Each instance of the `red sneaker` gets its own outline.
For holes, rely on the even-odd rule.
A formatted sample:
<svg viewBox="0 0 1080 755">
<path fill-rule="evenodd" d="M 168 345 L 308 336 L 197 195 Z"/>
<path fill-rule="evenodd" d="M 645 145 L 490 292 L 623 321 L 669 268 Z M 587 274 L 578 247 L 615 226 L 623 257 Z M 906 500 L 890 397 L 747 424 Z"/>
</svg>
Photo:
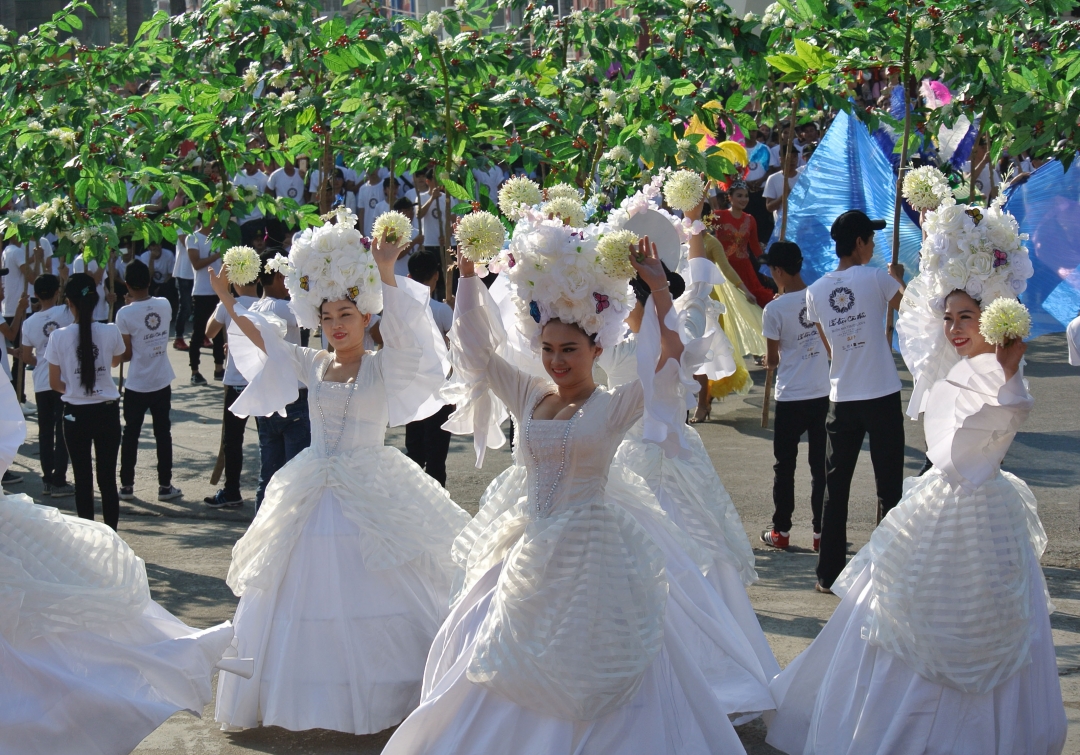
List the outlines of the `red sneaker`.
<svg viewBox="0 0 1080 755">
<path fill-rule="evenodd" d="M 173 344 L 173 349 L 180 351 L 186 351 L 189 349 L 188 345 L 183 338 L 176 338 Z"/>
<path fill-rule="evenodd" d="M 788 549 L 790 540 L 789 533 L 781 533 L 775 530 L 767 530 L 762 532 L 760 540 L 765 544 L 775 548 L 784 550 Z"/>
<path fill-rule="evenodd" d="M 818 531 L 813 534 L 813 550 L 815 553 L 820 551 L 820 547 L 821 535 Z"/>
</svg>

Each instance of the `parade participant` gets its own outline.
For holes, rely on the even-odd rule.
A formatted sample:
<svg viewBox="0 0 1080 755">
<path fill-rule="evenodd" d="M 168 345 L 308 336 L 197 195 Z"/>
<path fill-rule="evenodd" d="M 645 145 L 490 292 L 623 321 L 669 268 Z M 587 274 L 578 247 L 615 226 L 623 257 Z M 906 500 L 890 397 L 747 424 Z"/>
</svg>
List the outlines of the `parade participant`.
<svg viewBox="0 0 1080 755">
<path fill-rule="evenodd" d="M 221 253 L 212 251 L 210 240 L 205 234 L 208 229 L 200 228 L 187 237 L 187 254 L 194 273 L 194 281 L 192 291 L 193 312 L 192 333 L 188 351 L 192 385 L 202 386 L 208 383 L 199 371 L 201 350 L 206 346 L 206 329 L 219 301 L 211 288 L 209 275 L 210 271 L 219 272 L 221 267 Z M 224 376 L 225 347 L 225 332 L 219 332 L 211 341 L 214 364 L 214 379 L 221 380 Z"/>
<path fill-rule="evenodd" d="M 151 274 L 148 267 L 138 259 L 126 267 L 125 275 L 128 292 L 127 304 L 116 313 L 116 324 L 124 340 L 125 350 L 122 359 L 131 363 L 124 387 L 123 407 L 124 425 L 121 447 L 120 500 L 133 500 L 139 437 L 146 412 L 151 412 L 157 459 L 157 501 L 166 501 L 181 497 L 182 491 L 172 485 L 173 452 L 171 426 L 171 382 L 176 377 L 168 358 L 169 322 L 173 311 L 165 297 L 150 297 Z"/>
<path fill-rule="evenodd" d="M 204 497 L 204 503 L 211 508 L 233 508 L 243 506 L 244 501 L 240 486 L 243 463 L 243 448 L 247 422 L 247 416 L 241 417 L 231 412 L 230 408 L 248 384 L 236 365 L 234 350 L 231 345 L 227 351 L 225 368 L 222 380 L 224 391 L 224 404 L 222 412 L 221 451 L 224 463 L 224 486 L 212 495 Z M 240 285 L 235 282 L 232 286 L 237 303 L 247 310 L 259 300 L 257 278 L 248 284 Z M 213 339 L 220 333 L 228 333 L 231 319 L 225 307 L 219 302 L 207 327 L 207 337 Z"/>
<path fill-rule="evenodd" d="M 776 241 L 763 258 L 779 288 L 780 295 L 766 306 L 763 315 L 763 327 L 768 346 L 766 368 L 776 371 L 773 449 L 775 458 L 773 488 L 774 515 L 772 528 L 761 533 L 761 540 L 767 545 L 782 549 L 789 547 L 793 513 L 795 505 L 795 474 L 800 440 L 804 433 L 808 436 L 808 461 L 811 473 L 811 503 L 814 552 L 820 549 L 821 516 L 826 485 L 826 420 L 829 408 L 829 360 L 818 329 L 806 317 L 806 286 L 801 277 L 802 251 L 794 242 Z"/>
<path fill-rule="evenodd" d="M 732 183 L 728 190 L 732 208 L 725 210 L 720 210 L 713 213 L 713 225 L 729 262 L 736 271 L 745 286 L 753 295 L 758 306 L 763 308 L 773 298 L 774 293 L 763 285 L 757 275 L 757 259 L 762 255 L 762 249 L 758 238 L 756 221 L 753 216 L 745 212 L 749 199 L 749 192 L 746 184 L 740 180 Z"/>
<path fill-rule="evenodd" d="M 664 323 L 674 322 L 668 283 L 655 248 L 643 239 L 631 265 L 651 291 L 638 340 L 639 379 L 609 390 L 596 385 L 592 376 L 595 359 L 620 336 L 632 300 L 627 283 L 606 273 L 598 258 L 594 229 L 575 228 L 530 209 L 518 223 L 507 256 L 518 326 L 541 355 L 546 377 L 535 377 L 514 367 L 499 354 L 507 341 L 498 309 L 471 262 L 463 257 L 450 347 L 456 375 L 468 393 L 450 421 L 457 432 L 472 431 L 478 454 L 503 439 L 492 436 L 502 403 L 508 407 L 518 429 L 517 458 L 453 546 L 466 575 L 452 612 L 433 644 L 425 672 L 424 699 L 388 742 L 383 755 L 510 752 L 655 753 L 743 752 L 732 723 L 772 707 L 761 663 L 730 613 L 700 571 L 710 558 L 662 512 L 646 482 L 611 461 L 626 431 L 645 413 L 645 435 L 672 453 L 684 452 L 683 417 L 662 410 L 677 405 L 685 413 L 685 385 L 693 382 L 680 363 L 684 348 L 678 334 Z M 628 269 L 625 247 L 606 261 Z"/>
<path fill-rule="evenodd" d="M 114 530 L 118 527 L 119 503 L 116 475 L 117 458 L 121 441 L 119 393 L 110 370 L 119 365 L 125 350 L 124 340 L 116 325 L 93 321 L 98 298 L 94 277 L 84 273 L 74 273 L 69 278 L 65 290 L 66 304 L 73 317 L 73 324 L 53 331 L 48 340 L 45 357 L 49 364 L 50 387 L 61 395 L 64 420 L 64 435 L 74 476 L 76 509 L 80 518 L 94 520 L 94 461 L 96 456 L 96 475 L 104 523 Z"/>
<path fill-rule="evenodd" d="M 256 495 L 256 512 L 260 507 L 268 484 L 276 472 L 301 451 L 310 446 L 311 438 L 307 389 L 303 381 L 297 381 L 298 395 L 296 400 L 287 405 L 285 415 L 257 416 L 256 422 L 259 435 L 260 457 L 261 463 L 258 489 Z M 258 278 L 263 290 L 263 296 L 249 307 L 252 312 L 269 313 L 281 320 L 285 325 L 285 340 L 296 346 L 301 346 L 300 329 L 289 302 L 290 295 L 285 283 L 285 277 L 270 263 L 283 251 L 279 249 L 269 249 L 260 256 L 261 263 Z M 239 338 L 243 335 L 234 330 L 230 337 Z"/>
<path fill-rule="evenodd" d="M 1032 270 L 1014 220 L 998 208 L 971 208 L 951 203 L 929 214 L 916 288 L 931 298 L 905 296 L 900 316 L 912 362 L 931 369 L 947 358 L 953 366 L 927 390 L 924 427 L 933 468 L 921 477 L 909 478 L 901 502 L 891 510 L 832 587 L 843 599 L 819 636 L 772 683 L 780 705 L 766 741 L 787 753 L 917 752 L 932 755 L 975 755 L 996 754 L 1056 755 L 1063 750 L 1067 726 L 1049 617 L 1049 601 L 1039 559 L 1047 544 L 1032 492 L 1022 480 L 1000 469 L 1003 458 L 1034 403 L 1023 377 L 1023 331 L 996 319 L 999 304 L 1023 312 L 1016 300 Z M 976 255 L 989 256 L 989 265 L 954 266 L 950 263 Z M 937 311 L 937 322 L 929 322 L 928 311 Z"/>
<path fill-rule="evenodd" d="M 246 339 L 235 339 L 230 349 L 250 383 L 231 409 L 239 416 L 281 414 L 297 397 L 297 380 L 308 385 L 313 443 L 274 475 L 254 522 L 235 547 L 226 583 L 241 597 L 235 620 L 240 656 L 254 656 L 257 668 L 250 681 L 225 673 L 219 681 L 215 716 L 227 731 L 271 724 L 294 730 L 318 728 L 362 734 L 380 731 L 398 723 L 418 704 L 425 657 L 448 607 L 454 568 L 449 552 L 454 537 L 470 519 L 437 483 L 393 447 L 384 445 L 386 427 L 413 421 L 442 385 L 448 366 L 444 344 L 431 318 L 427 288 L 392 275 L 400 246 L 378 239 L 365 251 L 351 211 L 338 209 L 335 222 L 296 235 L 289 258 L 274 265 L 284 276 L 298 324 L 327 331 L 335 352 L 296 346 L 283 339 L 281 325 L 237 305 L 225 275 L 211 277 L 223 306 Z M 363 332 L 370 312 L 381 310 L 382 350 L 363 352 Z"/>
<path fill-rule="evenodd" d="M 830 357 L 830 407 L 827 421 L 826 496 L 822 516 L 816 590 L 827 593 L 846 561 L 848 504 L 851 482 L 864 439 L 868 436 L 875 478 L 879 518 L 896 505 L 902 494 L 904 454 L 904 427 L 900 396 L 901 384 L 886 334 L 885 319 L 888 308 L 898 308 L 904 291 L 903 265 L 889 265 L 889 272 L 867 265 L 873 259 L 875 231 L 884 229 L 885 221 L 869 219 L 861 210 L 848 210 L 834 221 L 831 231 L 839 261 L 837 269 L 821 277 L 806 289 L 807 322 L 816 323 Z"/>
<path fill-rule="evenodd" d="M 33 366 L 33 381 L 39 436 L 39 456 L 42 472 L 42 494 L 54 497 L 67 497 L 74 494 L 74 488 L 67 483 L 68 455 L 63 432 L 64 425 L 61 395 L 51 388 L 49 380 L 49 364 L 45 358 L 49 337 L 53 332 L 74 322 L 70 309 L 61 302 L 60 281 L 55 275 L 43 274 L 34 281 L 34 291 L 40 307 L 39 311 L 31 315 L 22 325 L 22 361 Z"/>
</svg>

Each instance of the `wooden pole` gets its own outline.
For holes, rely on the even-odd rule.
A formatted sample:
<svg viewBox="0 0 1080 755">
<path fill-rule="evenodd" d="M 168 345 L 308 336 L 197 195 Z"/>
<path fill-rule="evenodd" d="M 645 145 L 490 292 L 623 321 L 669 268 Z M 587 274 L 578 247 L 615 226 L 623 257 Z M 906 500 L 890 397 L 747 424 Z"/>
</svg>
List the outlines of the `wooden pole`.
<svg viewBox="0 0 1080 755">
<path fill-rule="evenodd" d="M 765 429 L 769 428 L 769 420 L 770 400 L 773 389 L 775 376 L 775 370 L 772 368 L 768 368 L 766 374 L 765 389 L 761 419 L 761 427 Z"/>
<path fill-rule="evenodd" d="M 788 196 L 790 188 L 789 179 L 786 172 L 786 164 L 793 147 L 798 98 L 795 94 L 792 99 L 788 133 L 786 137 L 786 147 L 781 162 L 781 170 L 783 177 L 782 212 L 780 236 L 781 240 L 786 240 L 786 235 L 788 216 Z"/>
</svg>

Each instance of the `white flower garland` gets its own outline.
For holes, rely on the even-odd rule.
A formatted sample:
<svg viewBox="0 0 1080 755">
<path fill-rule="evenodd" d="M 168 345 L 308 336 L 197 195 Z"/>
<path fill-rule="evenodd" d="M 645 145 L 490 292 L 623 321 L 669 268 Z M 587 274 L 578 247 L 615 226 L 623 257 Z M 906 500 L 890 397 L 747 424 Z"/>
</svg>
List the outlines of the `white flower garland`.
<svg viewBox="0 0 1080 755">
<path fill-rule="evenodd" d="M 235 246 L 226 251 L 222 259 L 224 267 L 228 270 L 228 279 L 233 285 L 244 286 L 250 285 L 257 279 L 261 264 L 258 254 L 253 248 L 246 246 Z"/>
<path fill-rule="evenodd" d="M 279 255 L 267 263 L 267 267 L 283 275 L 290 294 L 290 305 L 301 327 L 312 329 L 320 324 L 320 308 L 323 302 L 350 299 L 363 314 L 376 313 L 382 311 L 382 288 L 380 272 L 368 248 L 366 239 L 355 229 L 356 217 L 351 210 L 342 207 L 335 210 L 336 223 L 328 223 L 316 228 L 309 228 L 294 237 L 290 253 L 287 259 Z"/>
<path fill-rule="evenodd" d="M 953 196 L 952 191 L 944 174 L 937 168 L 933 166 L 924 166 L 906 172 L 902 186 L 902 195 L 914 209 L 918 211 L 936 210 L 946 200 Z"/>
</svg>

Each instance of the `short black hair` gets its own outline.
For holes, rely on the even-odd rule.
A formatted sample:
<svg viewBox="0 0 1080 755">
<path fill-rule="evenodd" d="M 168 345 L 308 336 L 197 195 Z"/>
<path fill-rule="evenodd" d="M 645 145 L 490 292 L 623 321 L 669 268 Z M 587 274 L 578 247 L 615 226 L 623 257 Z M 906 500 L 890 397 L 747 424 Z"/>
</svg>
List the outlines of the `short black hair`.
<svg viewBox="0 0 1080 755">
<path fill-rule="evenodd" d="M 842 258 L 851 256 L 854 252 L 858 240 L 869 241 L 875 231 L 884 229 L 886 223 L 882 220 L 871 220 L 862 210 L 850 210 L 837 217 L 831 228 L 830 234 L 836 245 L 837 257 Z"/>
<path fill-rule="evenodd" d="M 801 249 L 796 243 L 788 241 L 776 241 L 769 248 L 767 254 L 760 257 L 760 262 L 770 267 L 776 267 L 791 275 L 795 275 L 801 272 L 803 260 Z"/>
<path fill-rule="evenodd" d="M 403 210 L 408 209 L 415 206 L 412 200 L 407 197 L 401 197 L 396 200 L 394 204 L 393 209 L 399 211 Z"/>
<path fill-rule="evenodd" d="M 441 266 L 441 261 L 438 255 L 424 251 L 418 251 L 409 257 L 408 262 L 408 269 L 409 277 L 418 282 L 426 284 L 435 275 L 439 274 Z"/>
<path fill-rule="evenodd" d="M 149 288 L 151 280 L 151 275 L 148 266 L 140 260 L 136 259 L 129 263 L 126 267 L 124 277 L 124 281 L 129 289 L 138 290 L 145 290 Z"/>
<path fill-rule="evenodd" d="M 37 277 L 34 283 L 34 292 L 37 299 L 48 299 L 54 297 L 60 289 L 60 282 L 57 276 L 50 274 L 44 274 Z"/>
<path fill-rule="evenodd" d="M 668 282 L 670 294 L 673 300 L 678 298 L 685 292 L 685 282 L 680 274 L 670 271 L 664 263 L 661 263 L 666 274 Z M 639 275 L 629 281 L 637 300 L 643 305 L 645 304 L 651 294 L 651 290 Z"/>
</svg>

